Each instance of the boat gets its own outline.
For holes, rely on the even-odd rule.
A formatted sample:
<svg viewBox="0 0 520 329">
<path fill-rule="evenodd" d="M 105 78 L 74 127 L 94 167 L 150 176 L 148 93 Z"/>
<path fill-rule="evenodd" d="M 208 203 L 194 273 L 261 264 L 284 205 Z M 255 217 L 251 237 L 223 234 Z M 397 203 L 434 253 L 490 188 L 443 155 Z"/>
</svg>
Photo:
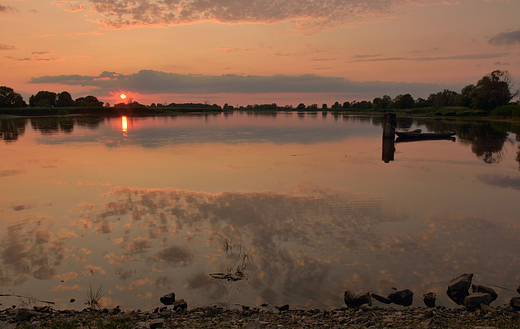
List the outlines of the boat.
<svg viewBox="0 0 520 329">
<path fill-rule="evenodd" d="M 455 141 L 456 132 L 429 133 L 424 133 L 419 129 L 413 131 L 407 132 L 395 132 L 398 137 L 395 142 L 417 141 L 424 140 L 450 140 Z"/>
</svg>

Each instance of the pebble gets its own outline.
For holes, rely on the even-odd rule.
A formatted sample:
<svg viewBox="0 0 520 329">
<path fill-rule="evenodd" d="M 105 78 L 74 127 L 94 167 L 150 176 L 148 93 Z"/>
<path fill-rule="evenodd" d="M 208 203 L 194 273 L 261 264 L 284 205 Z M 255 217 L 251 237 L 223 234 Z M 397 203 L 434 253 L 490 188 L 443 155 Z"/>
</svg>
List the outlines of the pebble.
<svg viewBox="0 0 520 329">
<path fill-rule="evenodd" d="M 169 308 L 154 313 L 154 309 L 148 311 L 126 311 L 120 308 L 105 310 L 86 309 L 82 311 L 66 310 L 59 311 L 48 308 L 18 309 L 14 310 L 10 308 L 0 311 L 0 328 L 34 328 L 65 327 L 70 327 L 71 323 L 80 328 L 87 328 L 88 323 L 117 323 L 120 327 L 141 328 L 265 328 L 341 328 L 346 327 L 354 329 L 379 328 L 426 328 L 431 329 L 452 327 L 474 329 L 492 329 L 498 323 L 514 327 L 520 327 L 520 312 L 514 310 L 509 306 L 505 305 L 501 307 L 491 307 L 485 310 L 469 311 L 462 308 L 450 309 L 444 308 L 428 309 L 424 307 L 411 307 L 397 310 L 390 307 L 383 308 L 375 306 L 365 310 L 360 309 L 342 308 L 323 310 L 297 310 L 291 309 L 281 312 L 269 310 L 259 310 L 253 307 L 238 309 L 226 309 L 214 306 L 201 308 L 173 310 Z"/>
</svg>

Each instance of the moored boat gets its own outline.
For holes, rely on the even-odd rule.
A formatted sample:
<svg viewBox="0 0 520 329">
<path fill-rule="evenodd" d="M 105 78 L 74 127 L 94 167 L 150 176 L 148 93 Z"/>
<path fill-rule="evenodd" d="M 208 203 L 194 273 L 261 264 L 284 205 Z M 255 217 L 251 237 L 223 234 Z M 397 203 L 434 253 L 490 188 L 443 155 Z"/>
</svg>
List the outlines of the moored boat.
<svg viewBox="0 0 520 329">
<path fill-rule="evenodd" d="M 422 133 L 421 130 L 417 130 L 409 132 L 396 132 L 397 137 L 396 142 L 405 141 L 409 141 L 430 140 L 455 140 L 454 136 L 457 134 L 454 132 L 431 133 Z"/>
</svg>

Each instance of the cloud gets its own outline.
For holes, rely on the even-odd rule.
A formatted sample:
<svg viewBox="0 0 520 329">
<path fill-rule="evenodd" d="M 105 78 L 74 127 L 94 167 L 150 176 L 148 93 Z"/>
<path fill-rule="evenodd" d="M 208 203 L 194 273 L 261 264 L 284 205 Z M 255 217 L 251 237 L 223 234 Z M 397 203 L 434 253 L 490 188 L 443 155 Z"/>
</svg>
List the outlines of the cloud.
<svg viewBox="0 0 520 329">
<path fill-rule="evenodd" d="M 16 50 L 17 48 L 18 47 L 10 45 L 4 44 L 0 44 L 0 51 L 5 51 Z"/>
<path fill-rule="evenodd" d="M 4 13 L 17 11 L 16 10 L 16 8 L 9 6 L 0 5 L 0 13 Z"/>
<path fill-rule="evenodd" d="M 64 59 L 66 57 L 60 57 L 46 58 L 42 58 L 38 56 L 40 55 L 36 55 L 36 57 L 21 57 L 5 56 L 5 58 L 15 61 L 36 61 L 51 62 L 60 61 Z"/>
<path fill-rule="evenodd" d="M 516 31 L 503 32 L 498 34 L 490 39 L 488 42 L 493 45 L 501 46 L 504 45 L 509 45 L 520 44 L 520 30 L 516 30 Z"/>
<path fill-rule="evenodd" d="M 71 75 L 45 76 L 31 78 L 30 83 L 58 84 L 76 86 L 90 86 L 104 91 L 115 90 L 128 90 L 146 94 L 168 93 L 183 94 L 202 94 L 235 93 L 255 94 L 268 93 L 382 93 L 388 94 L 404 92 L 414 94 L 430 93 L 437 90 L 450 89 L 458 90 L 462 86 L 450 86 L 438 84 L 391 82 L 372 81 L 360 82 L 351 81 L 341 77 L 330 77 L 307 74 L 298 76 L 282 75 L 265 76 L 228 74 L 217 76 L 170 73 L 151 70 L 142 70 L 137 73 L 126 75 L 115 72 L 104 72 L 97 76 Z"/>
<path fill-rule="evenodd" d="M 211 1 L 201 0 L 152 0 L 146 1 L 124 0 L 88 0 L 90 11 L 103 16 L 98 21 L 111 29 L 129 28 L 143 26 L 161 26 L 187 24 L 199 22 L 210 21 L 228 24 L 251 23 L 271 24 L 281 22 L 293 22 L 302 31 L 313 32 L 332 27 L 359 21 L 389 17 L 395 14 L 394 7 L 408 3 L 403 1 L 393 0 L 258 0 L 245 1 L 215 0 Z M 69 6 L 70 10 L 82 7 L 76 3 L 71 1 L 61 1 L 54 4 Z"/>
<path fill-rule="evenodd" d="M 486 53 L 482 54 L 469 54 L 449 56 L 425 57 L 389 57 L 377 58 L 381 55 L 359 55 L 348 61 L 348 63 L 361 62 L 368 62 L 391 61 L 428 61 L 451 60 L 462 60 L 485 59 L 500 58 L 508 55 L 508 53 Z"/>
<path fill-rule="evenodd" d="M 510 188 L 514 190 L 520 191 L 520 180 L 516 177 L 507 176 L 501 175 L 496 175 L 487 174 L 483 175 L 479 175 L 478 178 L 480 181 L 488 185 L 506 189 Z"/>
</svg>

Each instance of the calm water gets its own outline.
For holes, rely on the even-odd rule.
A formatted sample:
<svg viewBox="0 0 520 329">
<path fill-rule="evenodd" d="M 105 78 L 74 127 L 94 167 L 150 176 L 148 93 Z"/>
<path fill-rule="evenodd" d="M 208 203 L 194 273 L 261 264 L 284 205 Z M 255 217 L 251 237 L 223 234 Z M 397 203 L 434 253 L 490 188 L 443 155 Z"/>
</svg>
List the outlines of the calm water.
<svg viewBox="0 0 520 329">
<path fill-rule="evenodd" d="M 423 304 L 419 297 L 430 291 L 438 292 L 439 304 L 456 307 L 445 295 L 447 281 L 463 273 L 475 273 L 474 283 L 514 289 L 520 284 L 520 151 L 516 127 L 502 124 L 400 119 L 398 130 L 457 131 L 456 140 L 395 143 L 394 161 L 382 162 L 382 118 L 304 114 L 265 115 L 238 113 L 144 118 L 53 118 L 0 120 L 0 241 L 2 248 L 0 266 L 0 292 L 57 302 L 54 307 L 82 309 L 89 289 L 103 288 L 103 306 L 148 309 L 160 306 L 159 297 L 173 291 L 191 307 L 217 304 L 228 306 L 288 303 L 294 308 L 341 307 L 344 289 L 388 294 L 393 287 L 415 291 L 415 305 Z M 500 299 L 492 305 L 503 304 L 517 293 L 496 287 Z M 25 298 L 1 297 L 4 306 L 31 301 Z"/>
</svg>

